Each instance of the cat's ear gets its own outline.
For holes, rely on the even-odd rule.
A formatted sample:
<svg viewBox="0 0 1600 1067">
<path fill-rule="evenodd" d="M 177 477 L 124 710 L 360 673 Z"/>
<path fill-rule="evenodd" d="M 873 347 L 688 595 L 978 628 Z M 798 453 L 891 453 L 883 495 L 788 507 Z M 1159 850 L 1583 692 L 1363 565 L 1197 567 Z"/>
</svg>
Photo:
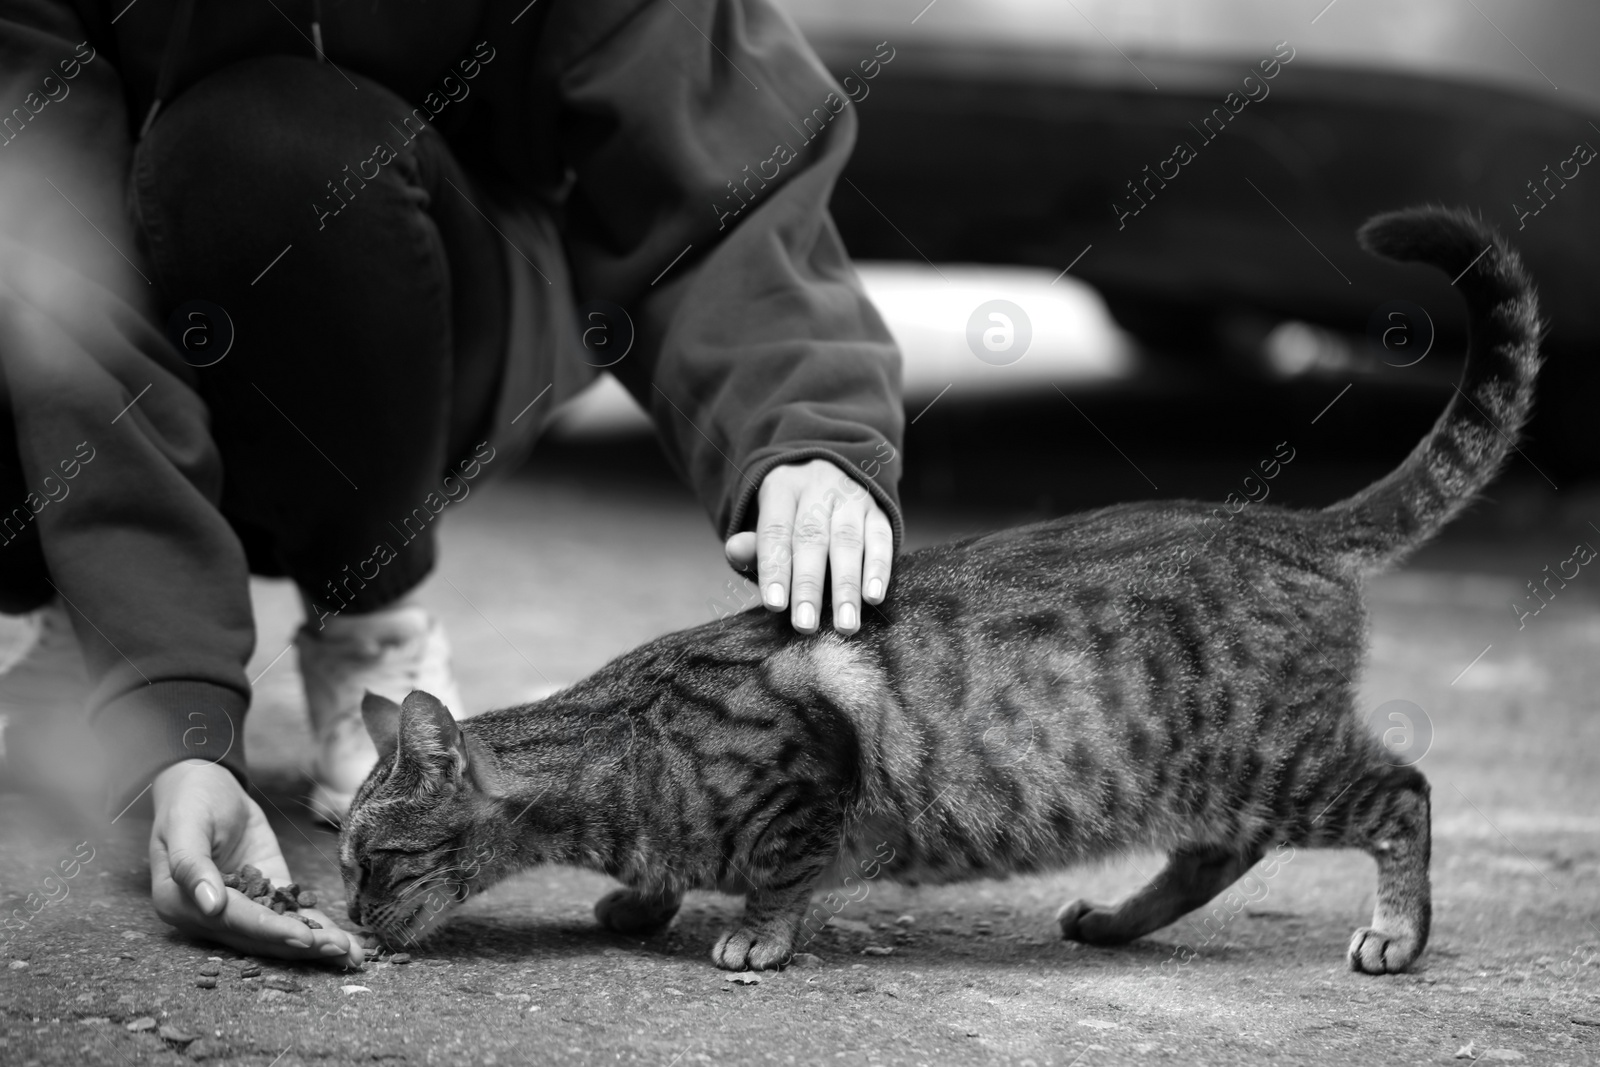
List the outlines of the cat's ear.
<svg viewBox="0 0 1600 1067">
<path fill-rule="evenodd" d="M 413 690 L 400 705 L 399 730 L 399 743 L 404 759 L 419 765 L 429 772 L 459 777 L 466 769 L 467 755 L 462 734 L 450 711 L 436 698 L 423 690 Z"/>
<path fill-rule="evenodd" d="M 480 739 L 468 736 L 459 726 L 444 705 L 429 693 L 418 690 L 409 694 L 401 706 L 384 701 L 397 711 L 398 741 L 404 758 L 420 768 L 425 775 L 445 777 L 456 783 L 469 781 L 483 793 L 494 797 L 503 793 L 503 779 L 497 758 Z"/>
<path fill-rule="evenodd" d="M 399 730 L 402 709 L 400 705 L 369 690 L 364 693 L 361 709 L 363 720 L 369 735 L 373 741 L 379 755 L 379 762 L 387 762 L 392 758 L 398 744 Z"/>
</svg>

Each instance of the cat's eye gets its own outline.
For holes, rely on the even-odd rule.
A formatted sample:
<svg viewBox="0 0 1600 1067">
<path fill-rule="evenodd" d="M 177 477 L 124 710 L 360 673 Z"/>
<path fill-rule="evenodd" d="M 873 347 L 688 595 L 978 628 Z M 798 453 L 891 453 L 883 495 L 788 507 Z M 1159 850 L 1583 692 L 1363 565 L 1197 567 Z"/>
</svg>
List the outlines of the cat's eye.
<svg viewBox="0 0 1600 1067">
<path fill-rule="evenodd" d="M 452 847 L 450 840 L 446 840 L 421 846 L 416 848 L 368 848 L 367 853 L 373 856 L 383 855 L 399 857 L 414 857 L 427 855 L 437 852 L 446 851 Z"/>
<path fill-rule="evenodd" d="M 392 861 L 397 858 L 411 857 L 418 854 L 410 849 L 388 848 L 373 848 L 368 850 L 368 855 L 375 858 L 380 857 L 387 857 Z"/>
</svg>

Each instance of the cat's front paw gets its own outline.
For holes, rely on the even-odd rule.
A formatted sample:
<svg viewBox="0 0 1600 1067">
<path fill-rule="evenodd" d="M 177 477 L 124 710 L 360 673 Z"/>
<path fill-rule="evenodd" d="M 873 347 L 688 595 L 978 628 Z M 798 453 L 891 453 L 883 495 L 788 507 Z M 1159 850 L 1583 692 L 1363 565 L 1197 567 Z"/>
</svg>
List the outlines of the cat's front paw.
<svg viewBox="0 0 1600 1067">
<path fill-rule="evenodd" d="M 769 923 L 756 927 L 743 927 L 723 935 L 713 948 L 712 959 L 719 968 L 736 971 L 776 969 L 782 966 L 792 953 L 793 941 L 792 933 L 773 929 Z"/>
<path fill-rule="evenodd" d="M 1060 908 L 1056 917 L 1064 939 L 1099 946 L 1122 945 L 1130 939 L 1114 925 L 1115 910 L 1079 899 L 1071 901 Z"/>
<path fill-rule="evenodd" d="M 610 893 L 597 902 L 594 911 L 600 926 L 617 933 L 632 936 L 646 936 L 659 932 L 669 924 L 679 909 L 681 898 L 669 896 L 647 896 L 631 888 L 621 888 Z"/>
<path fill-rule="evenodd" d="M 1346 954 L 1352 971 L 1374 975 L 1401 973 L 1419 954 L 1416 939 L 1390 934 L 1371 927 L 1364 927 L 1355 931 Z"/>
</svg>

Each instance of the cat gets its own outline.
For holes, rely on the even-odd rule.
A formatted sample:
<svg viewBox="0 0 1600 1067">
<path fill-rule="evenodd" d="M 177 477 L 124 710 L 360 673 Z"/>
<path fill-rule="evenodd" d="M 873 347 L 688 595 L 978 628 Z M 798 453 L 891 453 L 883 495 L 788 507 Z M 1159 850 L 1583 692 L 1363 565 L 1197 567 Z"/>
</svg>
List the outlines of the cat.
<svg viewBox="0 0 1600 1067">
<path fill-rule="evenodd" d="M 907 553 L 897 561 L 891 594 L 853 636 L 796 633 L 784 615 L 757 609 L 654 640 L 540 702 L 456 722 L 433 696 L 413 691 L 401 705 L 369 694 L 362 712 L 381 759 L 356 795 L 339 843 L 350 917 L 395 945 L 435 930 L 454 904 L 519 869 L 552 862 L 600 870 L 625 884 L 595 906 L 602 926 L 636 936 L 665 928 L 690 888 L 746 895 L 743 921 L 714 943 L 713 962 L 727 970 L 780 968 L 797 948 L 816 887 L 854 875 L 931 883 L 1046 871 L 1144 846 L 1166 850 L 1169 861 L 1150 883 L 1116 905 L 1071 901 L 1056 916 L 1065 939 L 1114 946 L 1151 933 L 1214 898 L 1276 846 L 1363 848 L 1377 860 L 1376 911 L 1347 946 L 1349 967 L 1369 975 L 1402 971 L 1425 949 L 1431 920 L 1429 784 L 1417 768 L 1395 764 L 1353 709 L 1367 630 L 1360 583 L 1421 545 L 1466 506 L 1499 470 L 1530 414 L 1542 327 L 1533 286 L 1518 257 L 1490 227 L 1464 212 L 1427 207 L 1377 216 L 1358 232 L 1367 250 L 1396 260 L 1429 262 L 1456 279 L 1470 310 L 1471 343 L 1461 386 L 1431 430 L 1396 470 L 1352 498 L 1317 511 L 1256 504 L 1219 523 L 1211 505 L 1182 501 L 1120 505 Z"/>
</svg>

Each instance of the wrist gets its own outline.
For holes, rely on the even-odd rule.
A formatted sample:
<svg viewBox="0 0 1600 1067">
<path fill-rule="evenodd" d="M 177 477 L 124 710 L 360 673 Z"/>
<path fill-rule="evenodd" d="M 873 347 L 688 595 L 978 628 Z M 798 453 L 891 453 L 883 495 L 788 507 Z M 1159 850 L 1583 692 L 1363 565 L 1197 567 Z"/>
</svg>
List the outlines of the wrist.
<svg viewBox="0 0 1600 1067">
<path fill-rule="evenodd" d="M 192 758 L 187 758 L 175 762 L 162 769 L 153 777 L 152 781 L 157 781 L 183 775 L 190 768 L 212 767 L 216 765 L 214 761 Z"/>
<path fill-rule="evenodd" d="M 189 758 L 171 764 L 161 770 L 150 780 L 152 798 L 157 807 L 161 806 L 162 799 L 169 791 L 185 782 L 194 774 L 205 776 L 210 770 L 232 780 L 234 776 L 228 770 L 211 761 L 194 758 Z"/>
<path fill-rule="evenodd" d="M 229 688 L 209 682 L 186 680 L 161 680 L 111 699 L 95 713 L 94 725 L 104 751 L 117 755 L 110 765 L 110 812 L 144 815 L 145 800 L 155 779 L 174 767 L 207 762 L 218 764 L 246 785 L 243 730 L 248 697 Z"/>
</svg>

